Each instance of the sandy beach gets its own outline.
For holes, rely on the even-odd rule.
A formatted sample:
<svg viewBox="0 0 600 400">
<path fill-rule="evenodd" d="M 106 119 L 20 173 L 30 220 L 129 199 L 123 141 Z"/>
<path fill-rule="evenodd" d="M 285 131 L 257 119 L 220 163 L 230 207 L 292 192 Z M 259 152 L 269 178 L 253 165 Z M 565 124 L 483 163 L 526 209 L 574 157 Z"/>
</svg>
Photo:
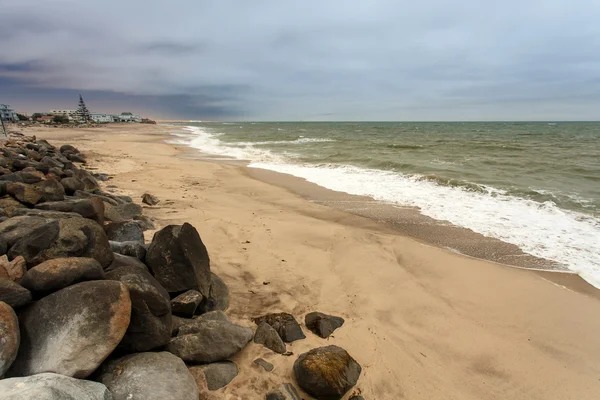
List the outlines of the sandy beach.
<svg viewBox="0 0 600 400">
<path fill-rule="evenodd" d="M 293 190 L 293 179 L 282 185 L 273 184 L 278 178 L 267 179 L 244 167 L 194 158 L 186 148 L 165 143 L 168 133 L 176 128 L 165 125 L 112 125 L 91 129 L 27 128 L 22 132 L 55 142 L 75 144 L 89 156 L 88 166 L 114 176 L 105 186 L 116 185 L 120 193 L 138 199 L 147 191 L 162 200 L 156 207 L 145 207 L 144 213 L 154 219 L 158 228 L 187 221 L 197 228 L 209 251 L 213 269 L 230 286 L 232 303 L 227 314 L 241 323 L 267 312 L 292 312 L 300 322 L 312 310 L 343 316 L 347 323 L 326 341 L 308 332 L 306 339 L 291 344 L 292 357 L 280 356 L 252 343 L 234 359 L 241 369 L 238 378 L 217 393 L 227 399 L 248 399 L 283 382 L 293 382 L 292 365 L 298 354 L 328 343 L 344 347 L 364 368 L 356 389 L 367 399 L 595 399 L 600 391 L 600 300 L 596 290 L 575 275 L 529 271 L 461 255 L 400 233 L 386 224 L 308 199 Z M 269 374 L 251 363 L 260 356 L 276 366 Z"/>
</svg>

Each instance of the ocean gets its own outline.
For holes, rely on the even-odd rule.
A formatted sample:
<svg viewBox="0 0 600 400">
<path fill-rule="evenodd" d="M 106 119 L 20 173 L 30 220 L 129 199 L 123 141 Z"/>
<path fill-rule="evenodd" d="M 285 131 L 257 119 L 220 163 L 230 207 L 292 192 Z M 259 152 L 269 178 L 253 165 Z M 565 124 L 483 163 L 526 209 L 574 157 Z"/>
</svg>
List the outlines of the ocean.
<svg viewBox="0 0 600 400">
<path fill-rule="evenodd" d="M 171 143 L 187 145 L 204 153 L 247 161 L 251 167 L 291 174 L 330 189 L 358 195 L 365 195 L 386 203 L 418 207 L 422 214 L 516 245 L 529 254 L 556 262 L 565 269 L 576 272 L 593 285 L 600 288 L 600 122 L 493 122 L 485 123 L 344 122 L 293 122 L 271 123 L 247 122 L 243 123 L 188 123 L 182 125 L 183 130 L 173 130 Z"/>
</svg>

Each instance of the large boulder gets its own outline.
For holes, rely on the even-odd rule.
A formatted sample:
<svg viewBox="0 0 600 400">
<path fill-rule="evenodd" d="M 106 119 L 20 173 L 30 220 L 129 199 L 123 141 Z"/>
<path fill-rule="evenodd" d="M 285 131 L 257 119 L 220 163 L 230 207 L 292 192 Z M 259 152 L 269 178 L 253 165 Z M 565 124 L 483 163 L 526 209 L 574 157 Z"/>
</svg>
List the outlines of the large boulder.
<svg viewBox="0 0 600 400">
<path fill-rule="evenodd" d="M 11 216 L 15 209 L 24 208 L 26 208 L 26 206 L 20 203 L 20 202 L 9 196 L 4 197 L 0 198 L 0 208 L 4 210 L 4 211 L 7 215 Z M 0 192 L 2 188 L 0 184 Z"/>
<path fill-rule="evenodd" d="M 0 277 L 0 301 L 6 303 L 13 308 L 17 308 L 22 306 L 32 301 L 32 296 L 31 292 L 12 280 L 6 277 Z"/>
<path fill-rule="evenodd" d="M 38 228 L 48 223 L 48 221 L 41 217 L 17 216 L 0 223 L 0 235 L 6 242 L 9 248 L 22 238 L 30 235 Z"/>
<path fill-rule="evenodd" d="M 282 354 L 286 352 L 286 346 L 285 344 L 277 332 L 272 326 L 265 322 L 262 322 L 258 327 L 255 333 L 254 338 L 254 343 L 261 344 L 267 348 L 277 353 Z"/>
<path fill-rule="evenodd" d="M 175 315 L 172 315 L 172 325 L 171 336 L 177 336 L 179 329 L 183 326 L 194 323 L 196 321 L 193 319 L 189 318 L 185 318 L 179 317 Z"/>
<path fill-rule="evenodd" d="M 70 212 L 65 212 L 51 211 L 36 209 L 23 208 L 19 208 L 12 211 L 11 217 L 22 216 L 35 217 L 39 217 L 48 220 L 62 219 L 69 218 L 79 218 L 82 216 L 76 213 Z"/>
<path fill-rule="evenodd" d="M 253 332 L 251 328 L 236 325 L 229 321 L 219 320 L 203 320 L 199 319 L 194 324 L 181 326 L 177 337 L 171 339 L 166 349 L 181 358 L 186 362 L 195 363 L 209 363 L 223 360 L 239 352 L 253 338 Z"/>
<path fill-rule="evenodd" d="M 133 241 L 117 242 L 109 240 L 109 243 L 112 251 L 119 254 L 127 256 L 134 257 L 140 260 L 145 260 L 145 256 L 147 251 L 143 244 L 137 241 Z"/>
<path fill-rule="evenodd" d="M 132 220 L 136 217 L 142 215 L 142 207 L 136 204 L 130 203 L 123 203 L 112 206 L 114 205 L 108 204 L 105 205 L 105 218 L 110 221 L 115 222 L 123 222 L 127 221 Z"/>
<path fill-rule="evenodd" d="M 44 372 L 53 372 L 78 378 L 84 378 L 90 375 L 116 347 L 123 337 L 129 324 L 131 309 L 131 302 L 128 289 L 123 283 L 112 281 L 92 281 L 79 283 L 49 295 L 18 312 L 21 334 L 21 345 L 16 359 L 6 376 L 18 376 L 31 375 Z"/>
<path fill-rule="evenodd" d="M 74 169 L 74 177 L 81 181 L 84 185 L 84 190 L 91 191 L 99 189 L 98 181 L 93 177 L 91 173 L 83 169 Z"/>
<path fill-rule="evenodd" d="M 143 244 L 144 242 L 144 236 L 143 231 L 140 226 L 136 222 L 130 221 L 124 222 L 114 222 L 107 224 L 104 228 L 107 235 L 110 241 L 121 242 L 137 242 Z"/>
<path fill-rule="evenodd" d="M 48 294 L 80 282 L 104 279 L 104 271 L 101 265 L 95 259 L 89 258 L 59 258 L 46 261 L 30 269 L 25 275 L 20 284 L 35 293 Z"/>
<path fill-rule="evenodd" d="M 6 185 L 6 192 L 12 196 L 20 202 L 27 205 L 32 206 L 42 201 L 42 192 L 32 185 L 27 184 L 20 182 L 11 182 Z"/>
<path fill-rule="evenodd" d="M 291 314 L 287 313 L 273 313 L 258 318 L 254 318 L 253 321 L 258 325 L 265 322 L 273 327 L 277 332 L 283 341 L 288 343 L 305 338 L 305 336 L 299 324 Z"/>
<path fill-rule="evenodd" d="M 208 298 L 204 298 L 196 310 L 196 314 L 201 314 L 217 310 L 226 311 L 229 305 L 229 291 L 228 287 L 222 279 L 215 274 L 211 272 L 211 280 L 210 293 Z"/>
<path fill-rule="evenodd" d="M 107 387 L 101 383 L 78 379 L 54 373 L 44 373 L 36 375 L 0 380 L 0 400 L 22 400 L 26 399 L 31 400 L 113 400 L 113 397 Z"/>
<path fill-rule="evenodd" d="M 337 346 L 333 345 L 314 349 L 299 356 L 294 365 L 294 371 L 298 385 L 305 391 L 318 399 L 326 399 L 339 400 L 356 384 L 361 373 L 361 367 L 345 350 Z"/>
<path fill-rule="evenodd" d="M 103 223 L 104 211 L 103 202 L 99 201 L 96 199 L 72 199 L 74 200 L 69 200 L 53 202 L 47 202 L 35 205 L 36 209 L 69 213 L 75 213 L 81 215 L 82 217 L 92 219 L 101 224 Z"/>
<path fill-rule="evenodd" d="M 53 221 L 33 232 L 30 236 L 21 238 L 9 251 L 9 258 L 13 258 L 19 255 L 23 256 L 29 265 L 32 266 L 50 259 L 65 257 L 87 257 L 96 259 L 103 267 L 108 267 L 114 258 L 106 235 L 102 227 L 94 221 L 84 218 L 69 218 L 57 221 Z"/>
<path fill-rule="evenodd" d="M 330 336 L 336 329 L 342 326 L 345 322 L 343 318 L 325 314 L 318 312 L 311 312 L 305 316 L 305 323 L 308 329 L 322 338 L 326 338 Z"/>
<path fill-rule="evenodd" d="M 303 400 L 299 395 L 294 386 L 288 383 L 284 383 L 286 384 L 282 384 L 273 390 L 266 394 L 266 400 Z"/>
<path fill-rule="evenodd" d="M 159 282 L 170 292 L 181 292 L 191 289 L 198 290 L 204 297 L 208 298 L 210 294 L 211 277 L 210 270 L 210 262 L 207 250 L 195 228 L 191 224 L 186 223 L 182 225 L 169 225 L 156 233 L 146 255 L 146 263 Z"/>
<path fill-rule="evenodd" d="M 2 377 L 16 358 L 20 341 L 20 334 L 17 316 L 12 308 L 4 302 L 0 302 L 0 377 Z"/>
<path fill-rule="evenodd" d="M 21 178 L 24 183 L 31 184 L 37 183 L 45 179 L 44 174 L 38 171 L 22 171 L 17 173 Z"/>
<path fill-rule="evenodd" d="M 193 316 L 196 309 L 200 303 L 202 301 L 203 297 L 201 293 L 195 290 L 189 290 L 171 300 L 172 313 L 178 315 L 189 318 Z"/>
<path fill-rule="evenodd" d="M 67 195 L 73 195 L 76 191 L 85 189 L 85 184 L 80 180 L 74 177 L 66 177 L 62 179 L 61 179 L 60 183 L 64 188 Z"/>
<path fill-rule="evenodd" d="M 138 258 L 124 255 L 118 253 L 114 253 L 114 259 L 110 266 L 104 270 L 108 272 L 123 266 L 130 266 L 140 268 L 144 270 L 148 271 L 148 267 Z"/>
<path fill-rule="evenodd" d="M 160 352 L 156 353 L 141 353 L 129 355 L 106 363 L 101 368 L 98 380 L 108 387 L 114 396 L 114 400 L 151 399 L 186 400 L 198 400 L 199 392 L 193 377 L 182 360 L 167 352 Z"/>
<path fill-rule="evenodd" d="M 41 196 L 41 201 L 43 202 L 62 201 L 65 196 L 65 191 L 63 186 L 56 180 L 50 178 L 32 185 L 40 192 Z"/>
<path fill-rule="evenodd" d="M 238 367 L 233 361 L 223 361 L 197 366 L 188 367 L 191 370 L 199 369 L 205 376 L 208 389 L 212 391 L 217 390 L 229 384 L 238 374 Z M 193 371 L 191 375 L 196 375 Z"/>
<path fill-rule="evenodd" d="M 148 271 L 141 268 L 130 266 L 123 266 L 107 272 L 106 279 L 121 281 L 126 285 L 130 293 L 132 306 L 131 319 L 128 329 L 119 346 L 123 350 L 129 352 L 141 352 L 151 350 L 166 345 L 171 337 L 172 322 L 169 295 L 156 279 L 152 277 Z"/>
</svg>

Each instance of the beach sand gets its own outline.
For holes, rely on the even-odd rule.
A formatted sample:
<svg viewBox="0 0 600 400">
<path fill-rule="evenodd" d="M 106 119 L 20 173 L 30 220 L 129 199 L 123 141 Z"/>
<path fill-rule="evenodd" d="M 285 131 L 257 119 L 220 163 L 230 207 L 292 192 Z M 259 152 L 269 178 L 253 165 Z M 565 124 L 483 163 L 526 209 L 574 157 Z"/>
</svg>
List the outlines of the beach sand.
<svg viewBox="0 0 600 400">
<path fill-rule="evenodd" d="M 399 233 L 386 224 L 306 199 L 288 188 L 262 181 L 245 167 L 192 159 L 186 149 L 164 143 L 165 135 L 174 128 L 163 125 L 112 125 L 93 129 L 28 128 L 22 132 L 53 141 L 74 144 L 89 155 L 89 166 L 115 176 L 105 184 L 118 186 L 118 192 L 138 199 L 146 191 L 162 200 L 158 206 L 145 208 L 145 214 L 156 220 L 157 228 L 171 224 L 192 223 L 198 230 L 209 251 L 213 269 L 231 288 L 231 305 L 228 314 L 236 321 L 251 326 L 250 317 L 283 310 L 294 314 L 301 323 L 308 312 L 319 311 L 344 317 L 347 323 L 326 341 L 305 330 L 308 337 L 287 347 L 294 355 L 286 358 L 252 343 L 233 359 L 241 369 L 238 378 L 216 393 L 227 399 L 258 399 L 281 382 L 294 382 L 292 366 L 299 353 L 331 343 L 345 348 L 364 368 L 357 387 L 367 400 L 404 399 L 576 399 L 597 399 L 600 392 L 600 301 L 595 290 L 575 275 L 527 271 L 462 255 Z M 259 356 L 276 365 L 270 374 L 252 363 Z"/>
</svg>

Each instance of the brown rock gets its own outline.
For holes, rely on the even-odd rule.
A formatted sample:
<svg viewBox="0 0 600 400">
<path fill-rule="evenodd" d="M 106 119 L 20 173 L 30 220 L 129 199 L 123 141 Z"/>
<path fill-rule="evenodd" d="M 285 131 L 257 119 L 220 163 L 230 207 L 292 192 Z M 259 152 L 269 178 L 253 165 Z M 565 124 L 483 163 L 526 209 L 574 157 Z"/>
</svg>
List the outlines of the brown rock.
<svg viewBox="0 0 600 400">
<path fill-rule="evenodd" d="M 157 197 L 149 193 L 144 193 L 142 197 L 142 202 L 145 204 L 152 206 L 157 205 L 160 201 Z"/>
<path fill-rule="evenodd" d="M 27 270 L 26 262 L 24 258 L 20 256 L 17 257 L 11 261 L 9 261 L 7 255 L 2 255 L 4 256 L 0 256 L 0 274 L 4 274 L 1 272 L 4 271 L 6 275 L 5 276 L 14 281 L 18 281 L 23 277 Z"/>
<path fill-rule="evenodd" d="M 10 307 L 16 308 L 20 307 L 32 301 L 32 296 L 31 292 L 12 280 L 7 278 L 0 278 L 0 301 L 7 303 Z"/>
<path fill-rule="evenodd" d="M 16 358 L 20 341 L 20 332 L 17 317 L 13 309 L 7 304 L 3 302 L 0 302 L 0 377 L 2 377 Z"/>
<path fill-rule="evenodd" d="M 21 282 L 22 286 L 34 292 L 45 294 L 53 292 L 83 281 L 100 280 L 104 279 L 104 271 L 99 263 L 95 259 L 89 258 L 74 258 L 59 258 L 46 261 L 32 268 L 26 273 L 24 278 Z"/>
</svg>

